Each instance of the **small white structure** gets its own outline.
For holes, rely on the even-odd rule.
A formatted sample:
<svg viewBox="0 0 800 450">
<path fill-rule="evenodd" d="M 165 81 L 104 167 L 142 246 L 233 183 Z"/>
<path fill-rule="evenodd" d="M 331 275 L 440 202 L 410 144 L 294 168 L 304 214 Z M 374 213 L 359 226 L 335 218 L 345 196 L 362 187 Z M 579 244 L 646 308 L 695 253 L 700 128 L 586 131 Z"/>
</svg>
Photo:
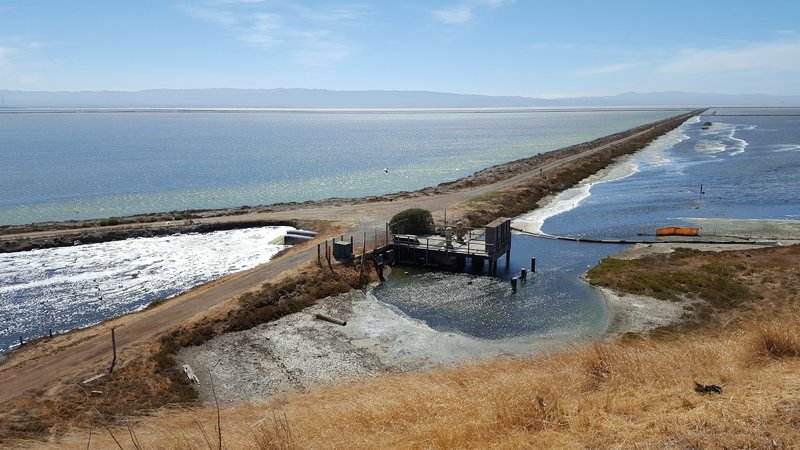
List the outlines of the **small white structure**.
<svg viewBox="0 0 800 450">
<path fill-rule="evenodd" d="M 184 364 L 182 367 L 187 376 L 187 377 L 191 383 L 198 384 L 199 386 L 199 380 L 196 376 L 193 370 L 188 364 Z"/>
</svg>

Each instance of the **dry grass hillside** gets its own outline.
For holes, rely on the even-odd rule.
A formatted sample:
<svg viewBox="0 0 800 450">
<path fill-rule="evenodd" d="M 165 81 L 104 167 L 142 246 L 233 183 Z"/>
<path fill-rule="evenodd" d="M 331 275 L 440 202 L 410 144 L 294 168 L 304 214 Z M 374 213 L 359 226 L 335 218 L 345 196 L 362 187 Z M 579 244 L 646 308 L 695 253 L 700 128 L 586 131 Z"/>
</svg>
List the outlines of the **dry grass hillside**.
<svg viewBox="0 0 800 450">
<path fill-rule="evenodd" d="M 643 335 L 631 335 L 535 359 L 504 360 L 419 373 L 391 375 L 359 383 L 330 387 L 310 393 L 283 396 L 264 404 L 238 406 L 218 411 L 212 408 L 161 411 L 127 427 L 80 429 L 49 441 L 53 447 L 92 448 L 218 448 L 220 436 L 224 448 L 794 448 L 800 446 L 800 270 L 800 246 L 722 253 L 683 252 L 621 264 L 610 260 L 590 275 L 596 282 L 637 292 L 657 292 L 662 298 L 697 297 L 707 305 L 697 309 L 685 326 Z M 725 302 L 706 297 L 722 286 L 740 286 L 748 289 L 734 301 Z M 697 393 L 695 383 L 721 386 L 721 393 Z M 669 276 L 672 288 L 663 286 L 658 280 Z"/>
</svg>

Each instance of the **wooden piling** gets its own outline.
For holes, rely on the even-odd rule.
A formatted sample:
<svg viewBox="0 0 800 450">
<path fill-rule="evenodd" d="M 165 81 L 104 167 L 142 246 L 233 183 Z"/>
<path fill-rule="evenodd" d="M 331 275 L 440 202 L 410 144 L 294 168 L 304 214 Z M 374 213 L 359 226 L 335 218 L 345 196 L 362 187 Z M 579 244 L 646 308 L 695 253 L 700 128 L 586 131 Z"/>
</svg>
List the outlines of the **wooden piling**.
<svg viewBox="0 0 800 450">
<path fill-rule="evenodd" d="M 527 270 L 526 268 L 522 268 L 520 272 L 520 277 L 523 282 L 527 281 L 526 280 L 527 274 Z"/>
<path fill-rule="evenodd" d="M 384 275 L 384 265 L 383 263 L 379 263 L 378 265 L 377 272 L 378 277 L 381 282 L 385 282 L 386 281 Z"/>
<path fill-rule="evenodd" d="M 516 293 L 517 291 L 517 281 L 518 281 L 517 277 L 512 277 L 511 280 L 512 293 Z"/>
<path fill-rule="evenodd" d="M 112 343 L 112 347 L 113 357 L 111 365 L 109 369 L 109 373 L 112 373 L 117 359 L 116 343 L 115 334 L 115 328 L 111 328 Z"/>
<path fill-rule="evenodd" d="M 537 258 L 533 257 L 531 259 L 531 273 L 535 273 L 536 271 L 536 259 Z"/>
</svg>

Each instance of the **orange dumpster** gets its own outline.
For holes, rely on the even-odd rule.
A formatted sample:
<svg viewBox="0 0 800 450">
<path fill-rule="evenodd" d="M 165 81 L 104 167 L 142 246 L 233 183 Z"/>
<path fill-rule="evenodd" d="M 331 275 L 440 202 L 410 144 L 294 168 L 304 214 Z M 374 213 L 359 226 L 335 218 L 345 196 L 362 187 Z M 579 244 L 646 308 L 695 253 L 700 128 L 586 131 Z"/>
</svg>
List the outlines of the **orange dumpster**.
<svg viewBox="0 0 800 450">
<path fill-rule="evenodd" d="M 670 236 L 674 235 L 681 236 L 699 236 L 699 228 L 693 227 L 665 227 L 656 229 L 656 236 Z"/>
</svg>

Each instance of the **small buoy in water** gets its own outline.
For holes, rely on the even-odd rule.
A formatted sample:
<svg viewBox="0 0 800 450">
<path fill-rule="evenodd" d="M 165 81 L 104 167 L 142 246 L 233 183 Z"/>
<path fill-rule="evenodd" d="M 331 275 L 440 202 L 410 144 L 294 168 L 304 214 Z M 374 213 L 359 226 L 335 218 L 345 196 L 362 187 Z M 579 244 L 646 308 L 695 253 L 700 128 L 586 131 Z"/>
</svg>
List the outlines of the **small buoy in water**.
<svg viewBox="0 0 800 450">
<path fill-rule="evenodd" d="M 385 173 L 388 173 L 388 168 L 385 168 L 383 169 Z"/>
<path fill-rule="evenodd" d="M 409 275 L 409 272 L 407 271 L 404 272 L 405 275 Z"/>
</svg>

